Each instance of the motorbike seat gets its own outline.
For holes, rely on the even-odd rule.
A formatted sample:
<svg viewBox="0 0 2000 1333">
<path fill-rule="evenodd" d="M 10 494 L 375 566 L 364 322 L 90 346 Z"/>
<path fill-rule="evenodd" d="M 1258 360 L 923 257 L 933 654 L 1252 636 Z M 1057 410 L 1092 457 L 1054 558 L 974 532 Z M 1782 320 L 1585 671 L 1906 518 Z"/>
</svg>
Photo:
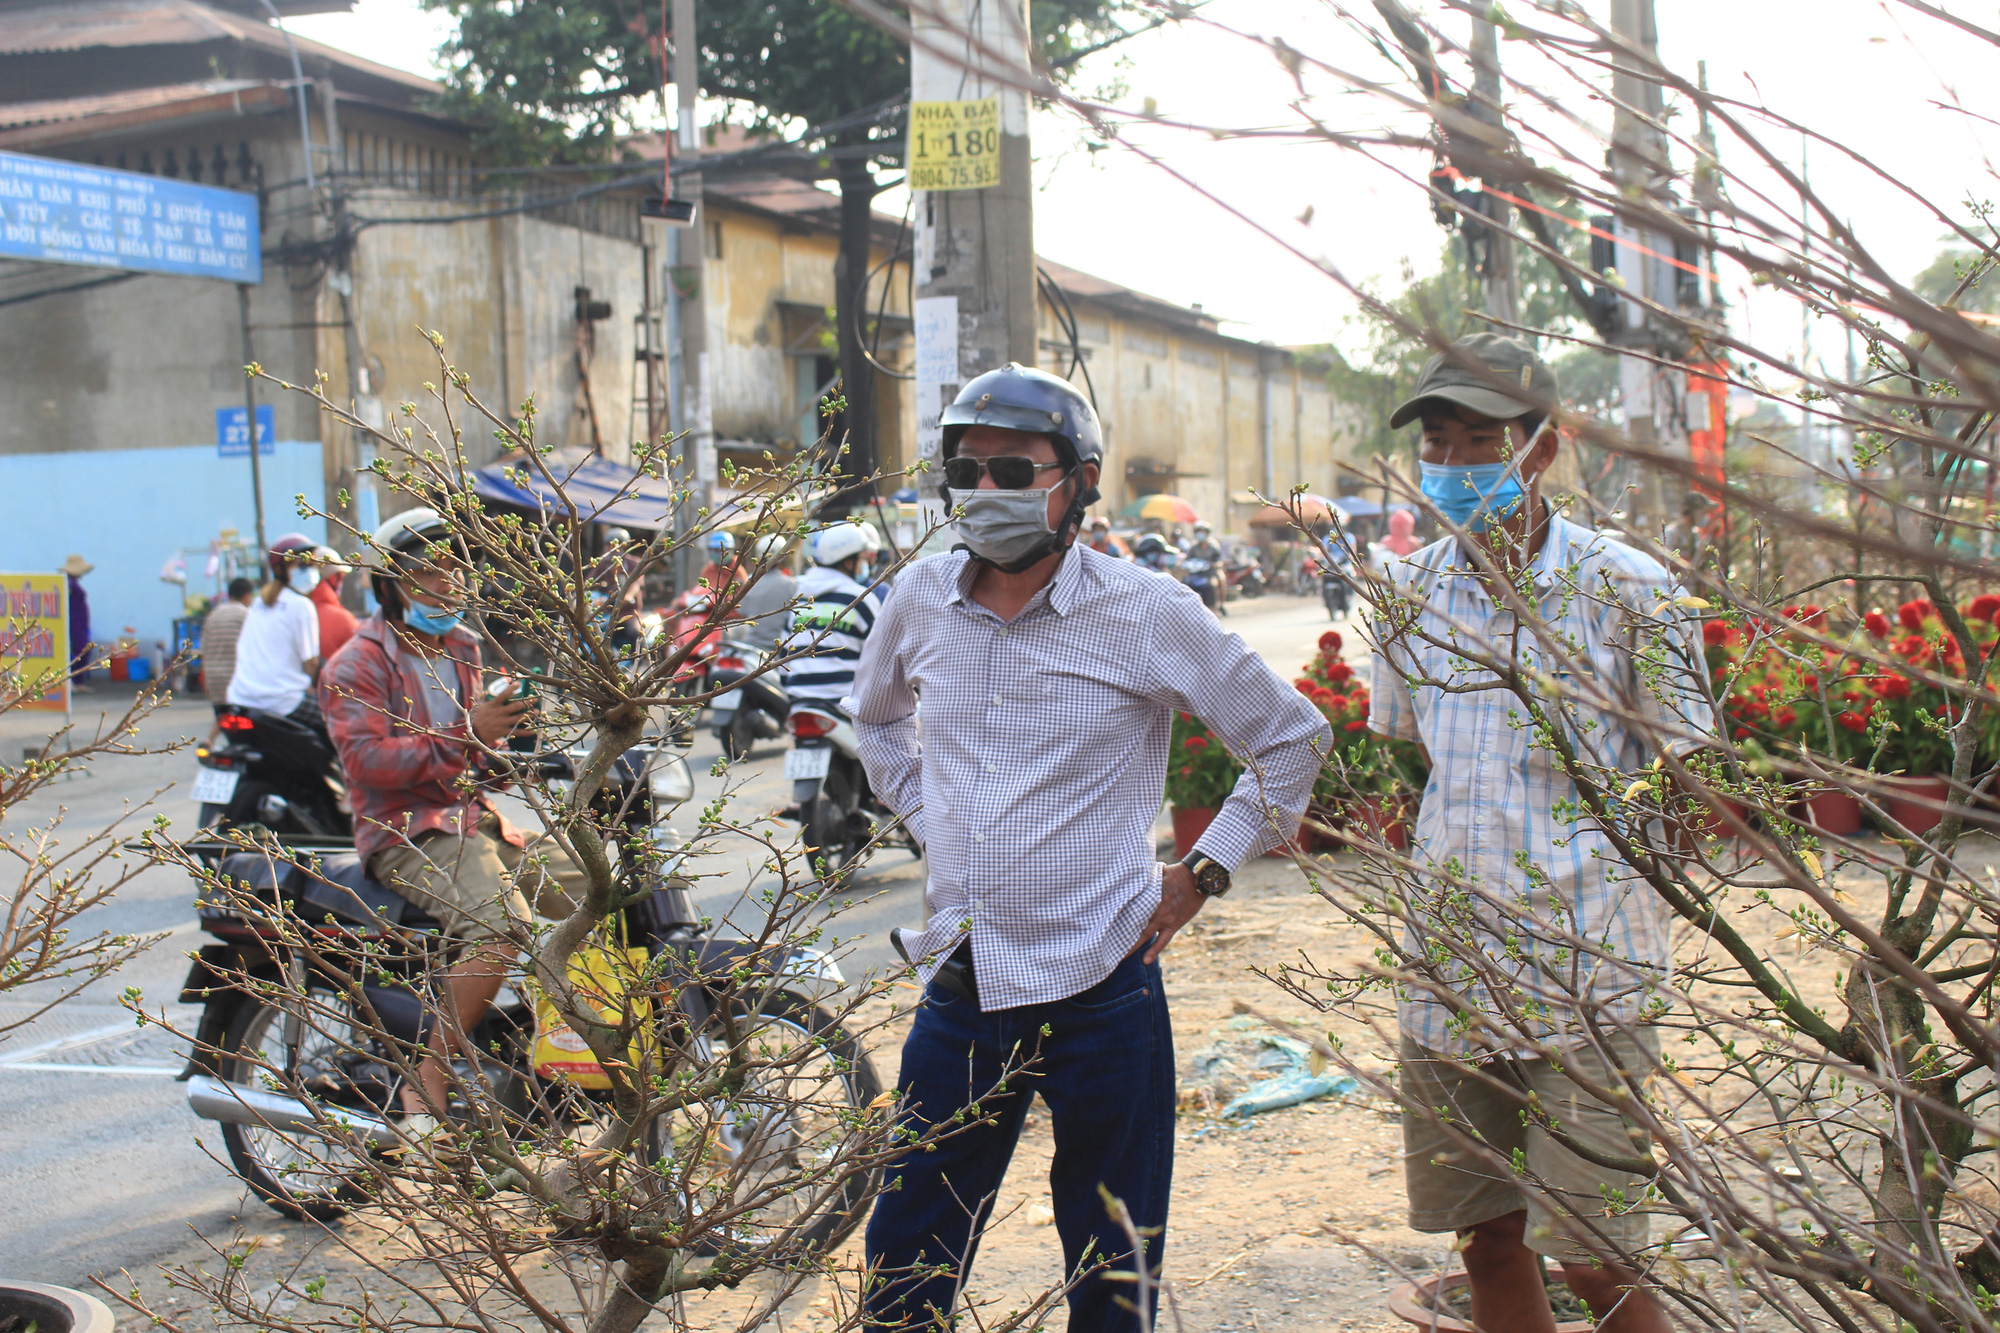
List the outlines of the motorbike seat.
<svg viewBox="0 0 2000 1333">
<path fill-rule="evenodd" d="M 343 923 L 367 926 L 393 925 L 418 930 L 439 928 L 439 922 L 393 890 L 368 876 L 362 858 L 356 853 L 336 853 L 320 859 L 317 876 L 300 872 L 301 885 L 298 892 L 299 912 L 310 922 L 327 913 Z"/>
</svg>

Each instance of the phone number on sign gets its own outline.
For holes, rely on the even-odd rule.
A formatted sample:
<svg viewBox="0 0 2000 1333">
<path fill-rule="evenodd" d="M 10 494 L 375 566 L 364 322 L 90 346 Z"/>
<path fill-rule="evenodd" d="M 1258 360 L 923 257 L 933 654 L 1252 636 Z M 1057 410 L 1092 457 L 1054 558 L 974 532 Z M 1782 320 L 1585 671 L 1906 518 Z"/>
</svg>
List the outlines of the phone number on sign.
<svg viewBox="0 0 2000 1333">
<path fill-rule="evenodd" d="M 913 168 L 910 174 L 910 188 L 917 189 L 983 188 L 998 185 L 1001 177 L 997 155 L 962 164 L 954 163 Z"/>
</svg>

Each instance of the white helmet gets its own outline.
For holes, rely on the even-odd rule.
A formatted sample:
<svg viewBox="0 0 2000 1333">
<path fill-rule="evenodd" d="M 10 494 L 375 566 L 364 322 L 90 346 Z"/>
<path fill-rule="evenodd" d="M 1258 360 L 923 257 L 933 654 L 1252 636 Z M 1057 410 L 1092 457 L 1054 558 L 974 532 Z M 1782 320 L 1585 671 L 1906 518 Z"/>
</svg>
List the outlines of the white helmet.
<svg viewBox="0 0 2000 1333">
<path fill-rule="evenodd" d="M 815 565 L 834 566 L 869 550 L 869 540 L 864 531 L 864 525 L 853 522 L 842 522 L 822 529 L 812 534 L 807 543 L 808 556 Z"/>
<path fill-rule="evenodd" d="M 759 563 L 765 563 L 777 560 L 783 555 L 789 544 L 789 538 L 783 534 L 771 534 L 757 540 L 752 549 L 754 560 Z"/>
<path fill-rule="evenodd" d="M 860 524 L 866 543 L 865 551 L 872 556 L 882 549 L 883 542 L 880 530 L 872 523 L 864 522 Z"/>
<path fill-rule="evenodd" d="M 414 507 L 390 516 L 379 525 L 373 537 L 374 546 L 385 552 L 413 552 L 421 549 L 424 543 L 441 540 L 448 535 L 448 527 L 437 511 L 428 507 Z"/>
<path fill-rule="evenodd" d="M 408 558 L 424 550 L 427 544 L 447 540 L 450 528 L 436 510 L 426 507 L 413 507 L 391 516 L 379 525 L 372 538 L 374 545 L 387 559 L 370 570 L 370 587 L 377 601 L 392 619 L 399 618 L 402 611 L 402 601 L 392 569 L 415 563 Z"/>
</svg>

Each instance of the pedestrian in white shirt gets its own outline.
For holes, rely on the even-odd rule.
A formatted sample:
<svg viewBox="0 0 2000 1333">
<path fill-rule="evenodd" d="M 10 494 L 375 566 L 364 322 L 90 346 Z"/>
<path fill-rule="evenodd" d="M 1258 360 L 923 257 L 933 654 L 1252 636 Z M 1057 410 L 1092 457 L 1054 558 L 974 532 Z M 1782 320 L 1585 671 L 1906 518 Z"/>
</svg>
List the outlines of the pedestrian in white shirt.
<svg viewBox="0 0 2000 1333">
<path fill-rule="evenodd" d="M 1075 543 L 1087 506 L 1096 499 L 1102 440 L 1092 406 L 1063 379 L 1012 364 L 969 382 L 943 414 L 944 477 L 964 548 L 906 569 L 863 649 L 851 709 L 871 785 L 903 818 L 928 857 L 927 927 L 904 942 L 927 987 L 902 1056 L 903 1122 L 915 1131 L 946 1124 L 973 1102 L 988 1119 L 892 1163 L 867 1231 L 869 1319 L 904 1329 L 944 1328 L 1034 1096 L 1047 1101 L 1054 1138 L 1053 1205 L 1068 1272 L 1071 1333 L 1119 1333 L 1141 1327 L 1128 1302 L 1137 1289 L 1103 1274 L 1161 1265 L 1173 1158 L 1176 1071 L 1158 956 L 1207 899 L 1227 891 L 1233 869 L 1295 828 L 1330 738 L 1319 712 L 1214 620 L 1189 588 Z M 1186 862 L 1156 862 L 1152 826 L 1161 804 L 1174 711 L 1197 713 L 1249 767 Z M 1147 1242 L 1142 1261 L 1107 1212 L 1100 1188 L 1122 1201 Z"/>
<path fill-rule="evenodd" d="M 324 734 L 325 730 L 314 687 L 320 664 L 319 612 L 309 596 L 319 580 L 319 571 L 310 559 L 314 543 L 303 534 L 289 534 L 273 541 L 270 556 L 271 578 L 252 601 L 237 641 L 235 671 L 228 686 L 228 703 L 291 718 Z"/>
</svg>

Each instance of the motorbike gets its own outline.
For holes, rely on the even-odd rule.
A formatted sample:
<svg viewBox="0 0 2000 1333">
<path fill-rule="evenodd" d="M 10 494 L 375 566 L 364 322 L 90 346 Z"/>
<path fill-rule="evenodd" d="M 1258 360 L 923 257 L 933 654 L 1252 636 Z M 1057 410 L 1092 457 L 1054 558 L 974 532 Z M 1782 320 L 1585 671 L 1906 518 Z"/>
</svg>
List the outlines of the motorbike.
<svg viewBox="0 0 2000 1333">
<path fill-rule="evenodd" d="M 1223 576 L 1230 597 L 1253 598 L 1262 596 L 1267 589 L 1266 581 L 1260 564 L 1255 557 L 1239 554 L 1226 561 L 1223 568 Z"/>
<path fill-rule="evenodd" d="M 710 701 L 710 719 L 724 755 L 731 760 L 747 757 L 756 741 L 777 739 L 786 733 L 792 702 L 775 670 L 754 675 L 767 659 L 765 650 L 739 640 L 725 640 L 709 663 L 708 687 L 723 691 Z"/>
<path fill-rule="evenodd" d="M 858 740 L 851 722 L 830 708 L 794 702 L 789 722 L 794 744 L 786 756 L 784 777 L 793 784 L 794 803 L 803 833 L 803 841 L 830 876 L 849 864 L 887 827 L 884 844 L 904 847 L 920 858 L 923 853 L 894 814 L 872 794 L 858 750 Z"/>
<path fill-rule="evenodd" d="M 1319 577 L 1321 598 L 1330 619 L 1338 620 L 1347 613 L 1351 603 L 1351 589 L 1349 581 L 1337 565 L 1329 561 L 1321 560 L 1319 568 Z"/>
<path fill-rule="evenodd" d="M 1178 572 L 1182 582 L 1198 593 L 1204 605 L 1211 610 L 1216 610 L 1220 600 L 1216 583 L 1215 564 L 1206 558 L 1187 556 L 1181 561 Z"/>
<path fill-rule="evenodd" d="M 197 772 L 191 795 L 200 804 L 199 827 L 223 830 L 261 826 L 280 836 L 337 841 L 352 838 L 351 820 L 337 756 L 326 736 L 286 716 L 225 704 L 216 719 L 221 732 L 217 744 L 196 747 Z"/>
<path fill-rule="evenodd" d="M 266 851 L 239 850 L 219 840 L 197 907 L 206 942 L 195 956 L 180 998 L 202 1006 L 192 1057 L 182 1075 L 194 1114 L 219 1124 L 230 1163 L 255 1193 L 282 1215 L 325 1220 L 341 1216 L 401 1148 L 402 1074 L 425 1044 L 435 1006 L 422 996 L 440 961 L 438 923 L 416 905 L 369 877 L 355 852 L 293 857 L 275 839 Z M 665 815 L 693 795 L 693 779 L 682 755 L 649 743 L 622 755 L 594 802 L 621 829 L 622 844 L 657 847 L 666 855 L 631 859 L 616 936 L 644 954 L 653 1046 L 714 1045 L 749 1026 L 767 1047 L 807 1052 L 806 1061 L 750 1080 L 707 1107 L 749 1196 L 789 1168 L 824 1127 L 793 1122 L 830 1097 L 861 1118 L 883 1090 L 867 1053 L 820 1002 L 844 981 L 836 961 L 811 949 L 773 950 L 711 933 L 678 868 Z M 501 1114 L 528 1135 L 583 1138 L 610 1096 L 564 1064 L 538 1072 L 536 1046 L 588 1052 L 566 1026 L 539 1033 L 529 987 L 515 976 L 470 1036 L 481 1067 L 457 1055 L 453 1087 L 486 1089 L 478 1108 L 452 1100 L 452 1118 Z M 857 1178 L 810 1216 L 759 1214 L 774 1227 L 831 1247 L 858 1224 L 872 1185 Z M 585 754 L 579 749 L 534 760 L 557 795 Z M 678 1123 L 661 1118 L 642 1147 L 651 1160 L 671 1158 Z M 813 1081 L 825 1091 L 806 1099 L 757 1086 L 759 1078 Z M 738 1239 L 751 1244 L 761 1221 L 744 1225 Z"/>
</svg>

